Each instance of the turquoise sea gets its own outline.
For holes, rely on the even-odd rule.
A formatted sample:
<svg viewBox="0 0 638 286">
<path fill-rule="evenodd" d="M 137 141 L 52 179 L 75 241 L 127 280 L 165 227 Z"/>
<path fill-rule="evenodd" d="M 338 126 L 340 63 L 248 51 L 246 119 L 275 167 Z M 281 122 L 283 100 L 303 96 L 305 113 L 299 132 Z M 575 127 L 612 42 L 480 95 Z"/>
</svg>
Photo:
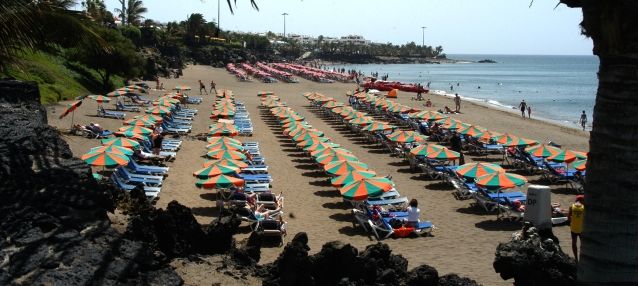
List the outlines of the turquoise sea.
<svg viewBox="0 0 638 286">
<path fill-rule="evenodd" d="M 334 66 L 338 68 L 354 69 L 368 75 L 373 72 L 378 72 L 380 76 L 388 73 L 390 81 L 412 82 L 426 85 L 429 81 L 431 91 L 440 90 L 452 94 L 457 93 L 468 101 L 479 101 L 505 108 L 515 108 L 523 98 L 532 108 L 532 117 L 540 117 L 576 126 L 581 112 L 585 110 L 591 123 L 597 85 L 598 58 L 594 56 L 545 56 L 523 55 L 462 55 L 448 55 L 449 58 L 468 62 L 449 64 L 390 64 L 346 65 Z M 493 64 L 473 62 L 484 59 L 491 59 L 498 62 Z"/>
</svg>

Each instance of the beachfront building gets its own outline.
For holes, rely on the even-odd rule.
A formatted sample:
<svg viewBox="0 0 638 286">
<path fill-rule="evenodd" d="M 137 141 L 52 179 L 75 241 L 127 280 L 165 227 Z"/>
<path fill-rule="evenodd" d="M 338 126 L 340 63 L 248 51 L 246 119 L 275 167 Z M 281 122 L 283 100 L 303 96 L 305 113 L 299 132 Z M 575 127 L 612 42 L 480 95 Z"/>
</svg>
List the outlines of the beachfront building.
<svg viewBox="0 0 638 286">
<path fill-rule="evenodd" d="M 340 39 L 340 42 L 343 43 L 357 45 L 368 45 L 372 42 L 370 40 L 366 40 L 363 36 L 357 35 L 350 35 L 346 36 L 342 36 Z"/>
</svg>

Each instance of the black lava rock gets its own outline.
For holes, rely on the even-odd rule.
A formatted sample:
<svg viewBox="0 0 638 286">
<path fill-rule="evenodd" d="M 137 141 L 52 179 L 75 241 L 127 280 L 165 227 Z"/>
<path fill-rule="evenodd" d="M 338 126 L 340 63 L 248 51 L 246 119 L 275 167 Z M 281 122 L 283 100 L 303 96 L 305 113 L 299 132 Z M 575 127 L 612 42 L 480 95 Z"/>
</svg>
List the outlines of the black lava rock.
<svg viewBox="0 0 638 286">
<path fill-rule="evenodd" d="M 47 125 L 45 108 L 40 105 L 37 85 L 13 81 L 0 81 L 0 163 L 0 236 L 0 256 L 10 262 L 0 264 L 0 285 L 117 285 L 121 284 L 182 285 L 182 280 L 169 266 L 156 260 L 152 250 L 146 244 L 126 238 L 114 231 L 106 214 L 114 209 L 111 190 L 97 183 L 92 177 L 90 168 L 82 161 L 74 157 L 70 149 L 57 130 Z"/>
<path fill-rule="evenodd" d="M 517 233 L 511 241 L 506 243 L 500 243 L 497 248 L 495 258 L 493 265 L 496 272 L 505 280 L 514 278 L 514 284 L 518 286 L 533 285 L 576 285 L 576 268 L 575 261 L 563 252 L 559 246 L 549 237 L 545 238 L 541 236 L 535 228 L 528 224 L 526 224 L 521 232 Z"/>
</svg>

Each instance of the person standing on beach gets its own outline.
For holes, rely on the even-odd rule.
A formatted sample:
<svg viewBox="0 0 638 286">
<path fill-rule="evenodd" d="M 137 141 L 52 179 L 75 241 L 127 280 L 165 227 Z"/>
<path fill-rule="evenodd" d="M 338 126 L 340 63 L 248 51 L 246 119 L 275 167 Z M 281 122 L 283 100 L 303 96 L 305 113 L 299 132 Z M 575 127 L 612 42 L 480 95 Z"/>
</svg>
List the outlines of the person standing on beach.
<svg viewBox="0 0 638 286">
<path fill-rule="evenodd" d="M 527 102 L 526 104 L 525 100 L 522 100 L 519 105 L 519 108 L 521 112 L 522 117 L 525 118 L 525 113 L 527 109 Z"/>
<path fill-rule="evenodd" d="M 587 116 L 585 112 L 585 110 L 583 110 L 581 114 L 580 119 L 579 121 L 583 129 L 583 131 L 585 131 L 587 120 Z"/>
<path fill-rule="evenodd" d="M 202 89 L 208 96 L 208 93 L 205 86 L 201 80 L 198 80 L 200 88 L 199 91 L 200 91 L 200 95 L 202 95 Z"/>
<path fill-rule="evenodd" d="M 450 149 L 460 154 L 459 159 L 459 165 L 461 165 L 465 164 L 464 157 L 462 150 L 462 140 L 460 136 L 457 132 L 454 132 L 450 140 Z"/>
<path fill-rule="evenodd" d="M 211 80 L 210 87 L 211 85 L 210 90 L 210 92 L 211 94 L 214 89 L 215 93 L 216 95 L 217 93 L 216 89 L 216 85 L 214 81 L 215 80 Z"/>
<path fill-rule="evenodd" d="M 528 118 L 532 119 L 531 118 L 531 107 L 529 104 L 527 107 Z"/>
<path fill-rule="evenodd" d="M 455 103 L 455 111 L 456 113 L 460 113 L 461 103 L 461 99 L 457 92 L 455 95 L 454 101 Z"/>
<path fill-rule="evenodd" d="M 579 236 L 582 232 L 585 210 L 584 201 L 584 195 L 577 195 L 575 203 L 570 206 L 568 214 L 568 218 L 570 222 L 570 226 L 572 243 L 572 248 L 576 264 L 578 264 L 578 249 L 577 244 Z"/>
</svg>

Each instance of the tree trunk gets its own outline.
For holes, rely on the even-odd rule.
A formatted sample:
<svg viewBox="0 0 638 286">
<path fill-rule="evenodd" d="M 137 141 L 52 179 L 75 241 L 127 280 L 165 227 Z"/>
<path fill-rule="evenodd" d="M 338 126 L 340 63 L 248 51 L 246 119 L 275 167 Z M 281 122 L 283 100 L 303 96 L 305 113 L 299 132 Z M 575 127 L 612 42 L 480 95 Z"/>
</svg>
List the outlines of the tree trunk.
<svg viewBox="0 0 638 286">
<path fill-rule="evenodd" d="M 594 53 L 600 57 L 599 75 L 599 83 L 593 117 L 593 127 L 590 139 L 590 149 L 585 186 L 585 201 L 586 209 L 578 273 L 578 280 L 586 285 L 617 284 L 637 285 L 638 279 L 638 26 L 638 0 L 619 0 L 607 1 L 593 0 L 571 1 L 562 0 L 571 6 L 581 6 L 583 11 L 582 27 L 585 34 L 593 39 Z"/>
</svg>

